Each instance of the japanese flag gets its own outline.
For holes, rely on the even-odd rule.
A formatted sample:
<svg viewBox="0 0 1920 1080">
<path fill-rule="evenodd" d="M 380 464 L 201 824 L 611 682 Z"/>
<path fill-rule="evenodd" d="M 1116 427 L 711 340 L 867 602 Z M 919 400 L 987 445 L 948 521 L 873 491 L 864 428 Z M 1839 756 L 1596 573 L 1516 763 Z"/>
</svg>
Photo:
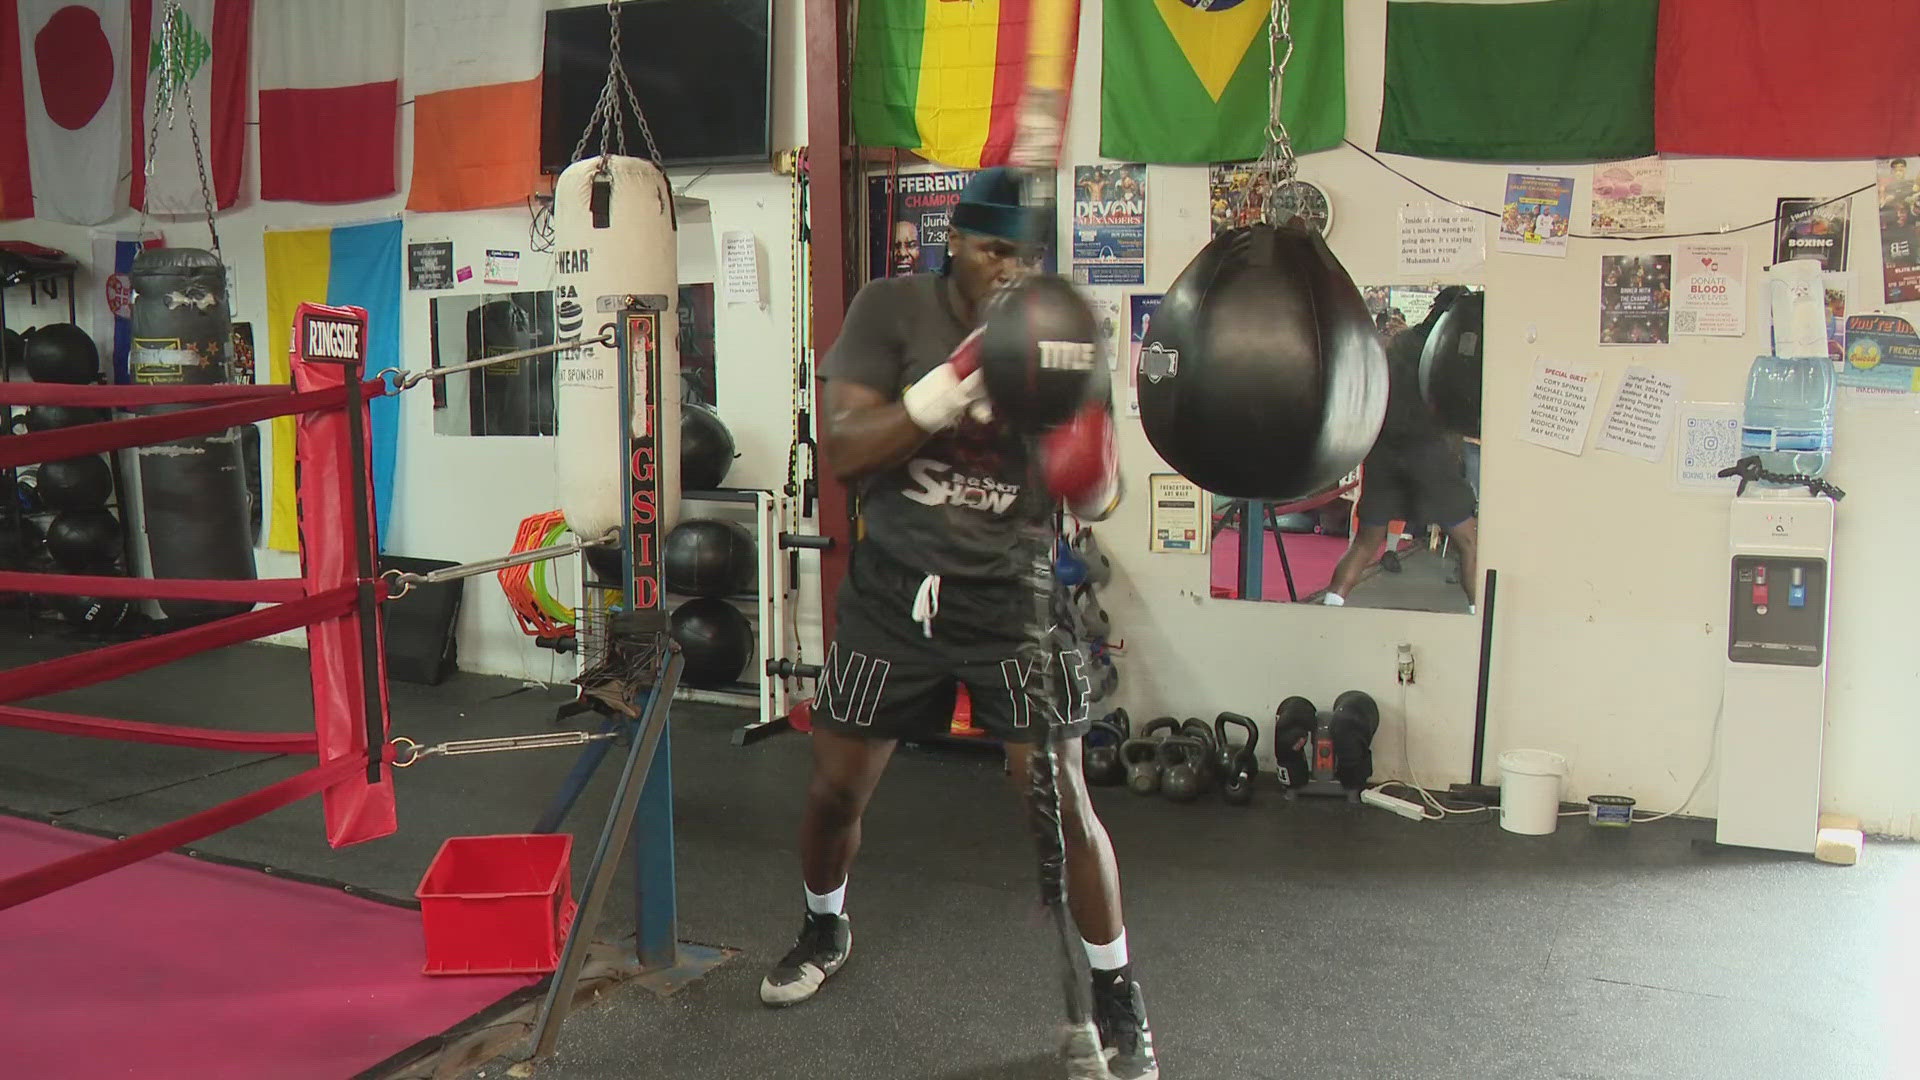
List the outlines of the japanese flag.
<svg viewBox="0 0 1920 1080">
<path fill-rule="evenodd" d="M 128 4 L 122 0 L 19 0 L 18 8 L 28 147 L 36 216 L 42 219 L 88 225 L 103 222 L 117 214 L 119 184 L 129 165 L 128 40 Z"/>
</svg>

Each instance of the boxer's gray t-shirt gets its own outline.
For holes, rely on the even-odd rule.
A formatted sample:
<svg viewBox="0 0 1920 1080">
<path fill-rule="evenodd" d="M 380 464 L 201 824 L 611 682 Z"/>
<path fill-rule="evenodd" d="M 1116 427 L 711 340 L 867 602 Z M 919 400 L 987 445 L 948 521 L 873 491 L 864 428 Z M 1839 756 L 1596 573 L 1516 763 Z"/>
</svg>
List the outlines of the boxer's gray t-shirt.
<svg viewBox="0 0 1920 1080">
<path fill-rule="evenodd" d="M 1001 424 L 982 425 L 969 418 L 931 438 L 900 464 L 858 482 L 866 537 L 897 561 L 923 572 L 966 578 L 1015 579 L 1028 572 L 1038 540 L 1032 526 L 1045 523 L 1049 505 L 1030 476 L 1030 455 L 1024 441 Z M 938 274 L 925 273 L 873 281 L 856 294 L 839 337 L 821 364 L 822 377 L 860 383 L 898 400 L 904 390 L 942 362 L 972 329 L 962 323 L 947 297 L 948 283 Z"/>
</svg>

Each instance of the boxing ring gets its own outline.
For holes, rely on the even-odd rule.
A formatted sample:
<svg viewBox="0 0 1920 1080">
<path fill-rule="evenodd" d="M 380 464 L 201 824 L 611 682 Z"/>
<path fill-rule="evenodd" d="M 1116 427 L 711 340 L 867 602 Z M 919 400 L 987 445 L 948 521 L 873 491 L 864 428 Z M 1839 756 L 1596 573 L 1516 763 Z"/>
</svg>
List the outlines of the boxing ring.
<svg viewBox="0 0 1920 1080">
<path fill-rule="evenodd" d="M 0 571 L 0 591 L 141 600 L 196 599 L 259 605 L 240 614 L 0 672 L 0 726 L 85 738 L 254 754 L 310 755 L 316 763 L 296 774 L 146 832 L 90 844 L 43 825 L 40 833 L 1 828 L 13 855 L 0 858 L 0 936 L 10 937 L 52 911 L 45 899 L 69 888 L 99 904 L 117 872 L 144 890 L 180 871 L 174 850 L 315 795 L 321 796 L 327 844 L 334 849 L 365 843 L 397 832 L 396 772 L 435 757 L 578 746 L 583 755 L 534 832 L 556 832 L 617 737 L 629 745 L 612 805 L 593 850 L 591 869 L 531 1034 L 536 1056 L 550 1052 L 567 1013 L 619 858 L 630 839 L 639 869 L 635 899 L 639 971 L 678 985 L 719 960 L 720 953 L 676 942 L 667 718 L 682 664 L 661 608 L 662 488 L 654 460 L 660 423 L 659 321 L 669 310 L 664 297 L 626 295 L 599 335 L 416 374 L 390 371 L 364 375 L 365 311 L 303 303 L 295 314 L 291 385 L 75 385 L 0 383 L 0 404 L 136 409 L 169 405 L 173 410 L 0 439 L 0 467 L 109 452 L 211 433 L 280 416 L 297 417 L 300 576 L 257 580 L 157 579 Z M 602 535 L 419 575 L 378 572 L 368 427 L 369 401 L 454 372 L 551 353 L 583 354 L 603 348 L 619 358 L 617 379 L 619 461 L 622 521 Z M 582 699 L 596 700 L 606 720 L 600 729 L 422 745 L 392 732 L 380 611 L 423 582 L 478 575 L 614 543 L 622 548 L 626 605 L 604 661 L 578 679 Z M 22 707 L 19 702 L 105 682 L 209 651 L 303 628 L 307 632 L 313 730 L 265 733 L 157 724 Z M 471 982 L 455 1020 L 539 980 L 523 976 Z M 393 926 L 361 930 L 351 940 L 393 942 Z M 24 929 L 43 955 L 56 936 Z M 22 867 L 21 849 L 46 855 Z"/>
</svg>

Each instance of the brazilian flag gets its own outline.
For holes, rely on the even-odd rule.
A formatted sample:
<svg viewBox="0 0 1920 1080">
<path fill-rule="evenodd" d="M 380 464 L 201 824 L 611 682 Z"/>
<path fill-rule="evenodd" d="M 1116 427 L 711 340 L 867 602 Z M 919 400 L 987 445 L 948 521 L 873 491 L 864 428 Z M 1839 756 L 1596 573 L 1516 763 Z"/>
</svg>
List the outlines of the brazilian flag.
<svg viewBox="0 0 1920 1080">
<path fill-rule="evenodd" d="M 1104 0 L 1103 17 L 1101 153 L 1108 158 L 1154 163 L 1195 164 L 1249 160 L 1260 156 L 1266 146 L 1269 94 L 1271 0 Z M 1296 151 L 1303 153 L 1339 145 L 1345 128 L 1343 0 L 1292 0 L 1290 26 L 1295 47 L 1284 76 L 1282 117 Z"/>
</svg>

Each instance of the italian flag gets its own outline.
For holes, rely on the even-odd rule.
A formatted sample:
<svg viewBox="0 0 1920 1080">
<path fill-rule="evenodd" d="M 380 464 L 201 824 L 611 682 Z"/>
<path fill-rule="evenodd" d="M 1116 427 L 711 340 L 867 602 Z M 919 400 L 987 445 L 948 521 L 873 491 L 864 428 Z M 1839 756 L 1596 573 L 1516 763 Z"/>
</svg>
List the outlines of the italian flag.
<svg viewBox="0 0 1920 1080">
<path fill-rule="evenodd" d="M 1380 151 L 1424 157 L 1492 161 L 1618 160 L 1654 153 L 1654 69 L 1659 0 L 1388 0 L 1383 112 L 1377 146 Z"/>
<path fill-rule="evenodd" d="M 1007 164 L 1018 130 L 1018 109 L 1030 82 L 1070 84 L 1075 50 L 1068 44 L 1062 70 L 1055 55 L 1045 72 L 1030 67 L 1029 46 L 1059 28 L 1070 44 L 1077 36 L 1078 0 L 862 0 L 859 9 L 850 91 L 855 141 L 863 145 L 908 149 L 926 160 L 951 167 L 976 168 Z"/>
<path fill-rule="evenodd" d="M 1855 159 L 1905 156 L 1920 150 L 1920 93 L 1912 70 L 1920 42 L 1920 4 L 1909 0 L 1853 0 L 1844 4 L 1810 5 L 1803 0 L 1685 0 L 1661 5 L 1656 89 L 1658 149 L 1663 153 L 1790 159 Z"/>
</svg>

